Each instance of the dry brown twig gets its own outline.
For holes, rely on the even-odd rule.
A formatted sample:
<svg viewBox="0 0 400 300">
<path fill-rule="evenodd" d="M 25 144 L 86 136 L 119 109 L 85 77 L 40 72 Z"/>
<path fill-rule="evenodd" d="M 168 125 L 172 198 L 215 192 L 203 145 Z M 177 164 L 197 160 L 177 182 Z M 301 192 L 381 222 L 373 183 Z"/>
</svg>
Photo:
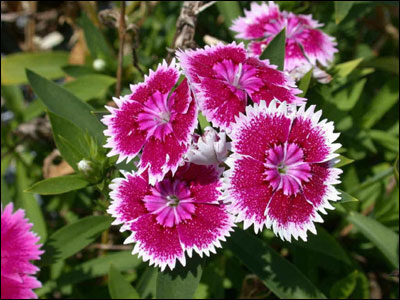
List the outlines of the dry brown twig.
<svg viewBox="0 0 400 300">
<path fill-rule="evenodd" d="M 119 17 L 119 44 L 118 61 L 117 78 L 116 93 L 116 97 L 119 97 L 121 92 L 122 78 L 122 71 L 123 55 L 123 51 L 125 39 L 126 29 L 125 14 L 125 10 L 126 6 L 125 1 L 121 1 L 121 11 Z"/>
<path fill-rule="evenodd" d="M 176 49 L 182 49 L 195 48 L 196 44 L 194 41 L 195 29 L 197 22 L 197 12 L 202 6 L 203 1 L 184 1 L 176 25 L 176 31 L 173 42 L 172 48 L 168 54 L 167 61 L 170 62 Z"/>
</svg>

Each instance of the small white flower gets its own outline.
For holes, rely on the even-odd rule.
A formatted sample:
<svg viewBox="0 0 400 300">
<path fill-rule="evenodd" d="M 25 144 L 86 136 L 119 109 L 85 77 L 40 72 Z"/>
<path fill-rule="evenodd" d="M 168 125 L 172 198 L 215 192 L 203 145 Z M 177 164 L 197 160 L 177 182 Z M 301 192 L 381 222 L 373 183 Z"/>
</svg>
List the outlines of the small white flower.
<svg viewBox="0 0 400 300">
<path fill-rule="evenodd" d="M 90 161 L 83 159 L 77 163 L 78 167 L 79 171 L 80 171 L 85 174 L 89 173 L 92 170 L 91 163 Z"/>
<path fill-rule="evenodd" d="M 230 143 L 226 141 L 226 136 L 225 132 L 218 133 L 211 127 L 205 127 L 203 136 L 195 136 L 194 141 L 190 147 L 187 157 L 188 161 L 200 165 L 213 165 L 218 164 L 224 161 L 227 155 L 227 153 L 230 147 Z"/>
<path fill-rule="evenodd" d="M 93 67 L 96 71 L 100 71 L 104 70 L 106 66 L 106 62 L 104 60 L 99 58 L 99 59 L 94 60 L 93 63 Z"/>
</svg>

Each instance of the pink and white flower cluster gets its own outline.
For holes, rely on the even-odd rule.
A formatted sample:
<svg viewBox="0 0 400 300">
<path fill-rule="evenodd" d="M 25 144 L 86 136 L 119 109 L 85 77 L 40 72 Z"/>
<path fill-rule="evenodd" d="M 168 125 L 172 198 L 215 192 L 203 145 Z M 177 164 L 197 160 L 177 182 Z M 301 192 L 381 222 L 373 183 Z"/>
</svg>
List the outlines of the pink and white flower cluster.
<svg viewBox="0 0 400 300">
<path fill-rule="evenodd" d="M 244 11 L 245 16 L 237 18 L 233 23 L 231 29 L 237 33 L 236 37 L 251 41 L 249 48 L 250 53 L 259 56 L 272 40 L 282 29 L 286 28 L 286 40 L 284 70 L 288 72 L 293 79 L 298 80 L 304 76 L 311 69 L 313 69 L 313 76 L 324 84 L 330 81 L 330 76 L 319 67 L 328 67 L 333 60 L 335 52 L 337 52 L 335 39 L 323 32 L 319 28 L 324 25 L 313 19 L 311 15 L 297 15 L 291 12 L 283 11 L 281 12 L 277 4 L 271 2 L 259 4 L 255 2 L 251 2 L 251 9 Z"/>
<path fill-rule="evenodd" d="M 25 217 L 25 210 L 19 209 L 13 213 L 13 204 L 9 203 L 5 208 L 1 207 L 1 299 L 36 299 L 37 295 L 33 291 L 33 289 L 40 288 L 41 284 L 33 275 L 39 271 L 39 268 L 32 264 L 30 260 L 38 260 L 43 252 L 40 248 L 42 246 L 38 244 L 39 237 L 31 231 L 32 226 Z"/>
<path fill-rule="evenodd" d="M 334 143 L 340 134 L 334 133 L 334 123 L 321 119 L 322 111 L 315 111 L 315 106 L 306 107 L 306 99 L 298 96 L 301 92 L 290 77 L 269 62 L 248 54 L 243 44 L 232 43 L 227 45 L 220 44 L 195 50 L 178 51 L 177 59 L 168 64 L 164 62 L 141 83 L 131 86 L 131 94 L 115 99 L 116 107 L 108 107 L 110 113 L 101 120 L 108 127 L 104 132 L 108 138 L 105 147 L 110 148 L 109 156 L 118 155 L 118 162 L 139 157 L 138 170 L 132 173 L 123 172 L 124 177 L 114 179 L 110 186 L 112 203 L 107 211 L 115 218 L 114 224 L 122 224 L 121 230 L 132 233 L 124 243 L 135 243 L 133 251 L 152 265 L 173 269 L 178 259 L 183 266 L 186 262 L 186 253 L 190 258 L 195 250 L 200 256 L 212 254 L 232 232 L 236 222 L 244 222 L 244 229 L 252 225 L 256 233 L 265 227 L 270 228 L 282 239 L 290 241 L 292 237 L 307 240 L 307 230 L 316 233 L 314 222 L 323 222 L 320 214 L 334 208 L 328 202 L 340 199 L 334 185 L 339 183 L 340 170 L 333 167 L 340 144 Z M 265 33 L 246 19 L 243 23 L 242 37 L 261 37 Z M 327 47 L 308 53 L 307 63 L 319 61 L 327 64 Z M 280 24 L 268 21 L 263 12 L 246 12 L 246 18 L 257 17 L 257 22 L 267 27 Z M 199 109 L 214 128 L 196 129 Z M 274 4 L 265 5 L 261 8 L 268 8 L 269 16 L 281 21 L 282 14 Z M 315 27 L 317 23 L 308 17 L 303 20 Z M 300 59 L 293 64 L 302 64 Z M 322 35 L 321 39 L 331 40 Z M 318 34 L 311 30 L 308 34 Z"/>
</svg>

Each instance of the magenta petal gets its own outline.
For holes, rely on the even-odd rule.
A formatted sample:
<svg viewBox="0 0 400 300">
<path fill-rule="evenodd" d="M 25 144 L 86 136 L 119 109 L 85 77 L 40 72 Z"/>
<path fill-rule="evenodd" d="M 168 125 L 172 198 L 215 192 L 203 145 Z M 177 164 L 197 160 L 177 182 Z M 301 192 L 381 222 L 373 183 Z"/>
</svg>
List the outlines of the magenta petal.
<svg viewBox="0 0 400 300">
<path fill-rule="evenodd" d="M 135 85 L 131 85 L 132 94 L 130 95 L 130 99 L 131 99 L 144 104 L 157 90 L 162 94 L 168 94 L 178 81 L 179 77 L 179 73 L 175 66 L 173 61 L 169 67 L 165 62 L 159 65 L 156 71 L 150 70 L 149 76 L 145 76 L 145 82 Z"/>
<path fill-rule="evenodd" d="M 232 142 L 232 151 L 244 155 L 248 155 L 261 162 L 265 162 L 265 151 L 277 143 L 284 143 L 288 137 L 291 121 L 282 111 L 281 113 L 269 112 L 265 106 L 265 102 L 261 102 L 260 110 L 256 112 L 252 113 L 252 108 L 248 106 L 248 111 L 247 116 L 242 116 L 234 126 L 230 135 Z M 281 105 L 281 109 L 285 108 L 286 104 Z"/>
<path fill-rule="evenodd" d="M 117 219 L 112 223 L 115 225 L 134 220 L 147 212 L 143 202 L 144 196 L 150 192 L 150 188 L 146 179 L 139 175 L 127 174 L 126 178 L 121 178 L 115 179 L 110 186 L 112 190 L 110 194 L 111 199 L 113 200 L 107 212 Z"/>
<path fill-rule="evenodd" d="M 145 141 L 145 135 L 139 127 L 136 116 L 142 111 L 143 107 L 140 103 L 128 100 L 123 100 L 120 109 L 112 109 L 112 114 L 104 117 L 102 121 L 109 128 L 103 132 L 108 136 L 107 143 L 104 147 L 113 148 L 109 154 L 111 156 L 118 154 L 123 158 L 128 157 L 130 159 L 136 156 L 142 147 Z"/>
<path fill-rule="evenodd" d="M 163 168 L 166 162 L 167 158 L 167 153 L 165 152 L 163 143 L 159 140 L 154 138 L 150 138 L 146 143 L 144 147 L 142 155 L 138 166 L 141 173 L 148 167 L 149 179 L 149 183 L 153 184 L 157 181 L 161 180 L 166 172 Z"/>
<path fill-rule="evenodd" d="M 184 252 L 180 243 L 177 228 L 175 227 L 164 227 L 157 222 L 155 215 L 147 214 L 133 222 L 129 225 L 129 229 L 133 232 L 130 238 L 131 242 L 136 242 L 134 253 L 139 253 L 139 257 L 142 256 L 144 261 L 150 260 L 150 264 L 155 264 L 155 266 L 160 266 L 163 271 L 167 265 L 172 269 L 174 268 L 177 259 L 184 260 Z"/>
<path fill-rule="evenodd" d="M 236 116 L 238 116 L 240 112 L 243 112 L 247 103 L 247 95 L 242 91 L 232 88 L 222 81 L 208 78 L 203 78 L 200 84 L 196 85 L 198 90 L 197 97 L 200 107 L 207 119 L 211 121 L 216 126 L 218 126 L 224 129 L 229 128 L 234 121 Z"/>
<path fill-rule="evenodd" d="M 283 190 L 277 190 L 274 194 L 269 203 L 266 212 L 268 227 L 272 226 L 273 231 L 283 239 L 290 241 L 292 235 L 296 240 L 299 236 L 304 240 L 306 240 L 306 232 L 309 230 L 316 234 L 315 224 L 312 222 L 322 220 L 311 203 L 308 202 L 302 193 L 296 193 L 298 194 L 288 196 L 283 194 Z"/>
<path fill-rule="evenodd" d="M 184 143 L 189 144 L 191 135 L 193 133 L 195 128 L 197 125 L 197 107 L 195 101 L 191 99 L 191 101 L 186 109 L 186 112 L 181 114 L 177 114 L 172 122 L 173 131 L 175 136 L 180 143 Z"/>
<path fill-rule="evenodd" d="M 17 299 L 38 298 L 32 290 L 41 286 L 40 282 L 34 277 L 29 275 L 34 274 L 39 270 L 36 266 L 32 264 L 31 260 L 38 260 L 43 252 L 39 249 L 42 245 L 38 245 L 39 237 L 31 231 L 32 226 L 25 217 L 25 211 L 20 209 L 13 213 L 13 204 L 9 203 L 5 208 L 1 207 L 1 299 Z"/>
<path fill-rule="evenodd" d="M 191 104 L 192 100 L 191 96 L 187 79 L 185 78 L 179 85 L 171 95 L 170 97 L 171 99 L 171 103 L 173 103 L 172 107 L 175 112 L 182 114 L 186 114 L 190 104 Z"/>
<path fill-rule="evenodd" d="M 264 174 L 265 169 L 264 164 L 249 157 L 242 157 L 238 156 L 229 158 L 227 163 L 231 166 L 231 170 L 225 172 L 224 176 L 226 181 L 225 187 L 226 195 L 226 202 L 231 204 L 229 207 L 230 212 L 237 216 L 236 222 L 244 221 L 244 227 L 245 229 L 252 225 L 253 225 L 256 232 L 262 229 L 266 220 L 264 213 L 273 192 L 268 183 L 264 179 Z"/>
<path fill-rule="evenodd" d="M 337 52 L 335 45 L 334 39 L 329 36 L 321 31 L 317 29 L 306 28 L 296 37 L 301 44 L 307 57 L 314 66 L 317 61 L 324 66 L 328 66 L 329 63 L 333 61 L 334 53 Z"/>
<path fill-rule="evenodd" d="M 276 22 L 280 18 L 281 12 L 280 14 L 279 7 L 274 2 L 270 1 L 271 2 L 258 4 L 259 3 L 253 2 L 251 4 L 251 9 L 244 11 L 246 17 L 240 17 L 234 20 L 232 25 L 230 29 L 237 32 L 236 38 L 251 39 L 261 38 L 265 36 L 265 25 Z"/>
<path fill-rule="evenodd" d="M 325 136 L 323 131 L 319 128 L 312 125 L 312 121 L 310 119 L 296 118 L 293 123 L 290 133 L 289 138 L 289 142 L 299 144 L 304 151 L 305 161 L 310 162 L 320 162 L 325 161 L 329 154 L 330 154 L 330 150 L 327 145 Z"/>
<path fill-rule="evenodd" d="M 232 231 L 233 222 L 231 216 L 226 212 L 224 208 L 218 205 L 206 204 L 198 204 L 196 208 L 196 212 L 192 219 L 178 225 L 178 229 L 180 241 L 188 252 L 190 257 L 193 249 L 198 252 L 201 257 L 203 252 L 208 256 L 210 251 L 215 253 L 215 247 L 221 247 L 220 241 L 225 241 L 225 237 L 229 235 L 229 231 Z"/>
</svg>

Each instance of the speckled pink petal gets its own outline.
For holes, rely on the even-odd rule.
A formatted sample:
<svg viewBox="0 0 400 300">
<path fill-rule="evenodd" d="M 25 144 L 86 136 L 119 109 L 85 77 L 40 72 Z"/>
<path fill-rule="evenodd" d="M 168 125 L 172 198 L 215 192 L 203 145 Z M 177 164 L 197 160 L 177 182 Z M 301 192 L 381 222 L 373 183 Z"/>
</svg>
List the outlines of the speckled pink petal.
<svg viewBox="0 0 400 300">
<path fill-rule="evenodd" d="M 122 178 L 114 179 L 110 187 L 113 191 L 109 194 L 113 200 L 107 212 L 117 219 L 112 223 L 115 225 L 134 220 L 147 212 L 143 202 L 143 197 L 151 191 L 146 177 L 138 175 L 134 176 L 129 173 L 125 179 Z"/>
<path fill-rule="evenodd" d="M 156 219 L 156 216 L 152 214 L 147 214 L 128 225 L 128 229 L 133 232 L 130 238 L 131 242 L 136 242 L 134 253 L 139 253 L 139 256 L 142 256 L 144 261 L 150 260 L 150 264 L 154 264 L 161 267 L 162 270 L 168 265 L 172 270 L 175 266 L 177 258 L 183 261 L 184 257 L 184 252 L 180 243 L 177 227 L 165 227 L 159 224 Z"/>
<path fill-rule="evenodd" d="M 246 229 L 253 224 L 256 232 L 262 229 L 266 221 L 264 213 L 268 203 L 273 193 L 273 191 L 265 180 L 263 174 L 265 169 L 263 163 L 260 162 L 250 157 L 244 156 L 235 157 L 228 158 L 227 163 L 231 169 L 224 174 L 225 178 L 224 188 L 226 193 L 225 199 L 230 205 L 228 206 L 231 213 L 237 216 L 236 221 L 239 222 L 244 221 L 244 228 Z"/>
<path fill-rule="evenodd" d="M 209 252 L 216 253 L 215 247 L 221 247 L 220 241 L 225 241 L 225 237 L 229 236 L 229 232 L 232 231 L 233 219 L 223 208 L 215 204 L 197 204 L 196 213 L 191 220 L 184 223 L 179 224 L 177 228 L 180 240 L 188 252 L 190 257 L 193 249 L 201 256 L 203 252 L 208 256 Z"/>
<path fill-rule="evenodd" d="M 38 245 L 39 237 L 31 231 L 32 226 L 25 217 L 25 211 L 20 209 L 13 213 L 13 204 L 9 203 L 5 208 L 1 207 L 1 299 L 18 299 L 37 298 L 36 294 L 31 290 L 42 286 L 41 284 L 35 277 L 31 276 L 40 270 L 30 261 L 40 259 L 40 255 L 44 252 L 38 249 L 42 246 Z"/>
</svg>

